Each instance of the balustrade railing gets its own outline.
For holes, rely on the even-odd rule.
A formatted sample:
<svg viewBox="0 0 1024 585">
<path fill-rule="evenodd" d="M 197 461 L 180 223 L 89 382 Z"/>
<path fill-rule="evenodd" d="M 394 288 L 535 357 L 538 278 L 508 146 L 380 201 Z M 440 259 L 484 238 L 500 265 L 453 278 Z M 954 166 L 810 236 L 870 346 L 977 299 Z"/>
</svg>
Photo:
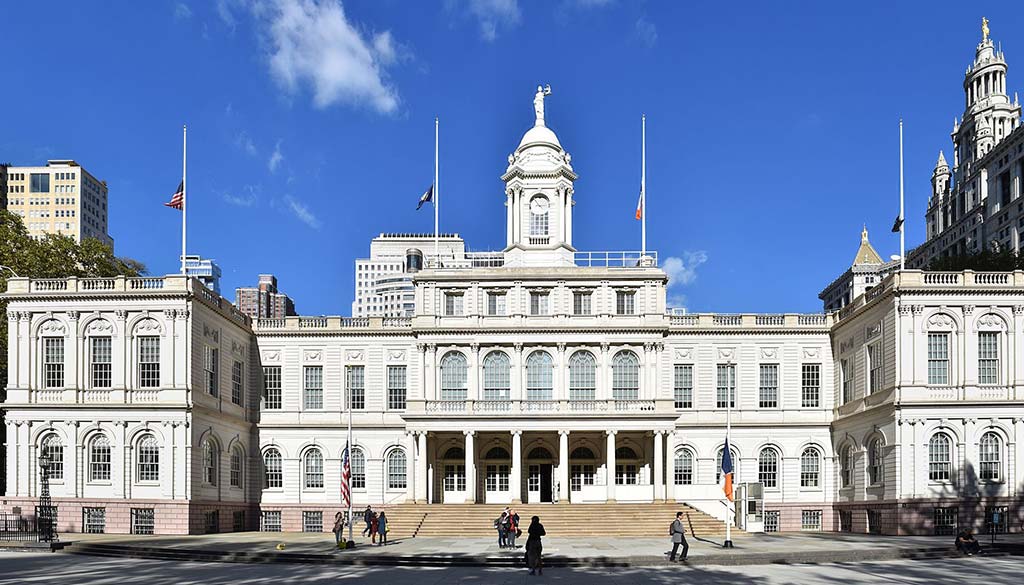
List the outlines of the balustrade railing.
<svg viewBox="0 0 1024 585">
<path fill-rule="evenodd" d="M 115 286 L 115 279 L 111 278 L 90 278 L 80 280 L 80 286 L 81 290 L 89 291 L 108 290 L 114 290 Z"/>
</svg>

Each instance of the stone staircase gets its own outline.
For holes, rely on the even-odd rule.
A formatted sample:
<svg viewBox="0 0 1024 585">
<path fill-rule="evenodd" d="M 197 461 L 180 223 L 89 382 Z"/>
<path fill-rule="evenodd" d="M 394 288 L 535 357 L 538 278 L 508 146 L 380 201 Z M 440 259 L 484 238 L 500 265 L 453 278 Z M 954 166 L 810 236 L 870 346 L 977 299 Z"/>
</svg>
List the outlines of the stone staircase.
<svg viewBox="0 0 1024 585">
<path fill-rule="evenodd" d="M 607 536 L 630 537 L 667 537 L 668 529 L 677 511 L 683 511 L 687 522 L 687 532 L 700 537 L 724 535 L 725 523 L 687 505 L 674 503 L 629 504 L 625 503 L 564 505 L 554 504 L 526 504 L 514 506 L 521 519 L 521 529 L 525 532 L 533 515 L 538 515 L 549 537 L 600 537 Z M 504 505 L 462 504 L 399 504 L 386 508 L 390 526 L 389 538 L 393 540 L 414 537 L 497 537 L 492 522 L 501 515 Z"/>
</svg>

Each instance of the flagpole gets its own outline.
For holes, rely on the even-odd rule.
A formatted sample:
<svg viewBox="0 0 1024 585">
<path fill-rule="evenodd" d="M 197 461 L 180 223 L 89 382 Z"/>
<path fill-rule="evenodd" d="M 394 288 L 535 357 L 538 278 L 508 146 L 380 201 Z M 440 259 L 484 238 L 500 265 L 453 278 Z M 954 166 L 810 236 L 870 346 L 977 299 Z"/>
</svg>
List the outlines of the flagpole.
<svg viewBox="0 0 1024 585">
<path fill-rule="evenodd" d="M 434 226 L 435 260 L 439 269 L 441 267 L 439 253 L 439 235 L 438 231 L 439 221 L 439 188 L 438 184 L 439 178 L 439 150 L 438 145 L 439 123 L 439 119 L 435 116 L 435 165 L 434 188 L 433 198 L 434 208 Z"/>
<path fill-rule="evenodd" d="M 642 231 L 641 256 L 646 256 L 646 221 L 647 217 L 646 208 L 646 187 L 645 183 L 646 171 L 646 117 L 644 113 L 642 116 L 642 166 L 641 189 L 641 209 Z"/>
<path fill-rule="evenodd" d="M 731 429 L 731 409 L 735 391 L 735 375 L 733 372 L 728 388 L 729 394 L 727 397 L 727 420 L 725 450 L 723 454 L 723 460 L 727 455 L 732 463 L 730 472 L 734 473 L 736 462 L 732 462 L 730 441 Z M 731 530 L 732 518 L 730 518 L 730 510 L 727 503 L 726 524 L 726 536 L 723 544 L 723 548 L 733 548 L 731 536 Z M 733 506 L 733 513 L 735 505 L 730 494 L 726 494 L 728 500 Z"/>
<path fill-rule="evenodd" d="M 183 155 L 182 186 L 182 228 L 181 239 L 182 243 L 181 262 L 181 271 L 182 275 L 186 275 L 186 234 L 187 212 L 187 198 L 186 175 L 187 149 L 187 126 L 183 124 Z"/>
<path fill-rule="evenodd" d="M 903 142 L 903 122 L 900 118 L 899 127 L 899 135 L 900 143 L 899 148 L 900 176 L 900 271 L 905 271 L 905 232 L 904 209 L 904 165 Z"/>
<path fill-rule="evenodd" d="M 347 401 L 348 413 L 347 446 L 349 465 L 350 472 L 345 480 L 348 484 L 348 521 L 349 535 L 348 542 L 354 541 L 353 534 L 353 506 L 354 494 L 351 488 L 352 431 L 352 407 L 350 394 L 347 388 L 344 391 Z"/>
</svg>

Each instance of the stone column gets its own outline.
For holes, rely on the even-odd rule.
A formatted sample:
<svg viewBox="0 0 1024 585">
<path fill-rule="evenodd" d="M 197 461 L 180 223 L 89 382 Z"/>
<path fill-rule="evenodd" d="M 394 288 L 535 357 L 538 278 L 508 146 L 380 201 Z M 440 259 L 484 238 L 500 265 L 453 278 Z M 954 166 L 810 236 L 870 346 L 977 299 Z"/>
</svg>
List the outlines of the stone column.
<svg viewBox="0 0 1024 585">
<path fill-rule="evenodd" d="M 475 464 L 474 437 L 475 431 L 469 430 L 464 431 L 465 441 L 465 465 L 466 487 L 466 503 L 475 503 L 476 484 L 475 469 L 474 462 Z"/>
<path fill-rule="evenodd" d="M 414 499 L 416 503 L 427 503 L 427 497 L 427 432 L 425 431 L 418 431 L 416 435 L 417 444 L 415 466 L 415 490 Z"/>
<path fill-rule="evenodd" d="M 663 447 L 664 442 L 663 438 L 665 433 L 664 431 L 656 430 L 653 435 L 654 443 L 654 463 L 653 467 L 654 473 L 653 483 L 654 489 L 654 500 L 660 502 L 665 500 L 664 464 L 665 458 Z"/>
<path fill-rule="evenodd" d="M 568 442 L 569 434 L 569 430 L 559 430 L 559 457 L 558 480 L 559 484 L 558 493 L 559 503 L 568 504 L 570 492 L 569 487 L 569 447 Z"/>
<path fill-rule="evenodd" d="M 518 504 L 522 503 L 522 477 L 521 430 L 512 430 L 512 452 L 510 485 L 511 497 L 512 504 Z"/>
<path fill-rule="evenodd" d="M 471 407 L 473 401 L 482 399 L 480 368 L 480 345 L 475 343 L 470 345 L 470 353 L 468 377 L 468 399 Z"/>
<path fill-rule="evenodd" d="M 565 244 L 572 246 L 572 201 L 573 189 L 568 187 L 565 191 L 565 205 L 566 227 L 566 233 Z"/>
<path fill-rule="evenodd" d="M 507 209 L 506 218 L 507 223 L 506 230 L 507 247 L 510 247 L 513 243 L 513 230 L 514 220 L 513 213 L 514 207 L 512 190 L 510 188 L 506 193 L 506 205 Z"/>
<path fill-rule="evenodd" d="M 607 439 L 606 446 L 606 480 L 607 502 L 615 502 L 615 463 L 616 435 L 617 431 L 613 430 L 606 430 Z"/>
</svg>

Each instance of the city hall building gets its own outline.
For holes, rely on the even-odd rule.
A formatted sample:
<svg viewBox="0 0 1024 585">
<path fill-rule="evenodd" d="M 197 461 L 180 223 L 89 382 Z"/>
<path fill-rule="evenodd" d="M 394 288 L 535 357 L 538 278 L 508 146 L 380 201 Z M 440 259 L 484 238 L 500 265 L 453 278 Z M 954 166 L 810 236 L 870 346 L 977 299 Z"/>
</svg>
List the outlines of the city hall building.
<svg viewBox="0 0 1024 585">
<path fill-rule="evenodd" d="M 575 194 L 573 161 L 544 119 L 543 92 L 537 92 L 534 123 L 511 155 L 503 174 L 507 245 L 501 253 L 472 253 L 450 246 L 435 256 L 430 239 L 398 260 L 412 282 L 413 315 L 407 316 L 249 318 L 193 278 L 10 279 L 7 293 L 9 330 L 4 511 L 30 509 L 41 490 L 39 459 L 45 454 L 60 530 L 177 533 L 247 529 L 322 530 L 342 504 L 342 457 L 352 420 L 352 493 L 356 507 L 514 503 L 586 506 L 590 504 L 683 502 L 718 519 L 727 518 L 719 477 L 728 416 L 737 483 L 763 487 L 758 517 L 765 530 L 818 530 L 929 534 L 982 523 L 986 512 L 1006 509 L 1001 521 L 1018 530 L 1024 458 L 1024 273 L 892 271 L 836 311 L 820 314 L 673 314 L 666 306 L 667 277 L 653 254 L 580 252 L 573 246 Z"/>
</svg>

